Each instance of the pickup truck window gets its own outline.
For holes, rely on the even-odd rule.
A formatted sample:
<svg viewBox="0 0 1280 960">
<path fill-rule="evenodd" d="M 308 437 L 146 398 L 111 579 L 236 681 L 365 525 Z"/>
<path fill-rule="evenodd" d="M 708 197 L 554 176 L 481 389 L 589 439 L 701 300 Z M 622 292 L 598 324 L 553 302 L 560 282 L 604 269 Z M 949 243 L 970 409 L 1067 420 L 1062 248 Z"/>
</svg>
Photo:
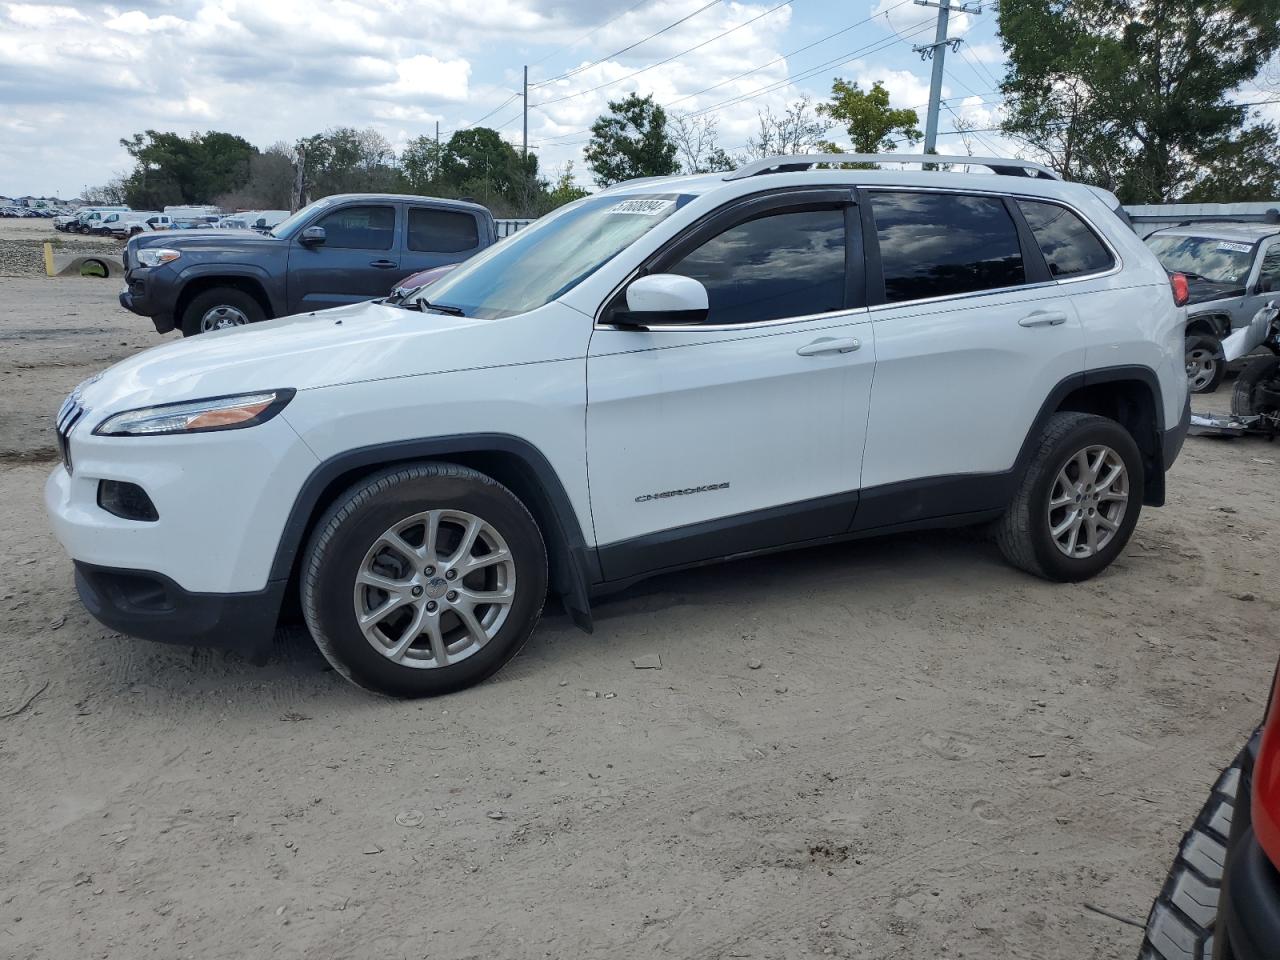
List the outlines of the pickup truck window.
<svg viewBox="0 0 1280 960">
<path fill-rule="evenodd" d="M 395 210 L 394 206 L 379 206 L 369 205 L 343 207 L 319 219 L 315 225 L 324 228 L 326 232 L 325 246 L 332 248 L 379 250 L 390 250 L 394 242 Z"/>
<path fill-rule="evenodd" d="M 476 218 L 468 213 L 437 208 L 410 207 L 408 213 L 408 234 L 407 245 L 409 250 L 419 252 L 450 253 L 472 250 L 480 245 L 479 235 Z"/>
<path fill-rule="evenodd" d="M 539 308 L 563 295 L 690 200 L 691 196 L 670 194 L 632 195 L 590 197 L 565 207 L 477 255 L 424 290 L 422 295 L 434 304 L 458 309 L 468 316 L 490 319 L 515 315 Z"/>
</svg>

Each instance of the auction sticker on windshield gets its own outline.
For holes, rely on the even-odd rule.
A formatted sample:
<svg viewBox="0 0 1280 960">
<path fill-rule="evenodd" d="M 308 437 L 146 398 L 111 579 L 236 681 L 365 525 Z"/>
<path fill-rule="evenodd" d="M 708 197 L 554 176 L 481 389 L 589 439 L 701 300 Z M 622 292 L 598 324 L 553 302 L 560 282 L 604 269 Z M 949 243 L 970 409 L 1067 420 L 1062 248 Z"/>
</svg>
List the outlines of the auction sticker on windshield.
<svg viewBox="0 0 1280 960">
<path fill-rule="evenodd" d="M 635 214 L 649 216 L 665 215 L 675 207 L 677 201 L 673 198 L 646 198 L 625 200 L 605 211 L 608 214 Z"/>
<path fill-rule="evenodd" d="M 1217 245 L 1216 249 L 1222 251 L 1226 251 L 1246 253 L 1250 252 L 1252 248 L 1250 244 L 1237 242 L 1225 241 L 1220 241 Z"/>
</svg>

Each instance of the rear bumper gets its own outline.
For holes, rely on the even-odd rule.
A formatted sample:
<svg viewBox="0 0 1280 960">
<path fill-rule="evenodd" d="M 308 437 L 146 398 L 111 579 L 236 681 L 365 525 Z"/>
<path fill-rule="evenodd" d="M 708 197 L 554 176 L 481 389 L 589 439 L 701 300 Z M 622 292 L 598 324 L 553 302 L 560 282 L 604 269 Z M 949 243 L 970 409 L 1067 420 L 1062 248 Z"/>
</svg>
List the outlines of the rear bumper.
<svg viewBox="0 0 1280 960">
<path fill-rule="evenodd" d="M 1280 952 L 1280 875 L 1256 841 L 1250 828 L 1232 849 L 1228 858 L 1224 895 L 1220 907 L 1220 921 L 1224 927 L 1230 950 L 1227 955 L 1234 960 L 1274 960 Z"/>
<path fill-rule="evenodd" d="M 228 594 L 196 593 L 185 590 L 165 575 L 149 571 L 105 567 L 75 561 L 75 582 L 80 599 L 90 614 L 108 628 L 139 638 L 161 642 L 232 649 L 250 655 L 260 653 L 269 646 L 280 612 L 287 581 L 271 581 L 263 591 Z"/>
<path fill-rule="evenodd" d="M 1184 406 L 1178 424 L 1165 431 L 1163 439 L 1163 466 L 1166 471 L 1170 468 L 1178 456 L 1181 450 L 1189 429 L 1191 413 L 1190 394 L 1188 393 L 1184 402 Z"/>
</svg>

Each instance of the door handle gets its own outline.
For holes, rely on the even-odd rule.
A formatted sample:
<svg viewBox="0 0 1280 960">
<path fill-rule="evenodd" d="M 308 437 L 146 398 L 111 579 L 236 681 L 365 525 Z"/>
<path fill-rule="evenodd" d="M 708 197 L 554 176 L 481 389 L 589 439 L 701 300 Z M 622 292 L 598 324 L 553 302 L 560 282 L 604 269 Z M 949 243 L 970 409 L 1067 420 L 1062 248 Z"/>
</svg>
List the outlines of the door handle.
<svg viewBox="0 0 1280 960">
<path fill-rule="evenodd" d="M 369 265 L 372 267 L 380 269 L 389 269 L 397 267 L 398 263 L 395 261 L 384 259 L 372 260 Z"/>
<path fill-rule="evenodd" d="M 1067 313 L 1059 311 L 1036 311 L 1018 320 L 1019 325 L 1026 327 L 1036 327 L 1061 325 L 1067 321 Z"/>
<path fill-rule="evenodd" d="M 861 345 L 859 340 L 855 338 L 834 338 L 822 337 L 797 349 L 797 354 L 805 357 L 839 353 L 841 354 L 854 352 L 859 349 Z"/>
</svg>

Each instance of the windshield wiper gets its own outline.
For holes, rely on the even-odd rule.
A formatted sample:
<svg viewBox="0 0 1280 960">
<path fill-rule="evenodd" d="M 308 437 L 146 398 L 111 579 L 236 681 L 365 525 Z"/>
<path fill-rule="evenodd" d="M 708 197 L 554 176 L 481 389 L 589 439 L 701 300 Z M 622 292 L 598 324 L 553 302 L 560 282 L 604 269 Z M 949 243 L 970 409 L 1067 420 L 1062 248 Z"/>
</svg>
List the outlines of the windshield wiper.
<svg viewBox="0 0 1280 960">
<path fill-rule="evenodd" d="M 461 317 L 466 315 L 463 309 L 455 306 L 442 304 L 434 304 L 424 298 L 418 298 L 415 302 L 420 310 L 431 310 L 448 315 Z"/>
</svg>

